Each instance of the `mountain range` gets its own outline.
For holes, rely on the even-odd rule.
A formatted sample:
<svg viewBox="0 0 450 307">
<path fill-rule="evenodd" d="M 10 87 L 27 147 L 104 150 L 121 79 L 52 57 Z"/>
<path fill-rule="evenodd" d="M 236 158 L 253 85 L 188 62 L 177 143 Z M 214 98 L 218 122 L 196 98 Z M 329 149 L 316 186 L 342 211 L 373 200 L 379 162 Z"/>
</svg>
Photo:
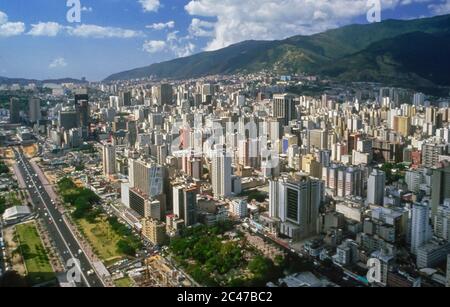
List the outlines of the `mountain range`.
<svg viewBox="0 0 450 307">
<path fill-rule="evenodd" d="M 413 88 L 429 89 L 450 86 L 450 58 L 450 14 L 434 17 L 409 20 L 387 20 L 379 23 L 351 25 L 309 36 L 299 35 L 282 40 L 270 41 L 245 41 L 219 50 L 201 53 L 111 75 L 105 81 L 137 79 L 153 76 L 159 79 L 186 79 L 218 74 L 249 73 L 264 70 L 271 70 L 282 74 L 303 73 L 314 74 L 342 81 L 365 81 L 387 83 L 394 86 L 406 86 Z"/>
<path fill-rule="evenodd" d="M 40 85 L 48 83 L 60 84 L 64 83 L 68 83 L 83 84 L 88 82 L 84 80 L 69 78 L 54 79 L 42 80 L 31 79 L 19 78 L 12 78 L 4 77 L 0 76 L 0 84 L 13 85 L 11 84 L 27 85 L 31 83 L 36 83 L 34 84 Z"/>
</svg>

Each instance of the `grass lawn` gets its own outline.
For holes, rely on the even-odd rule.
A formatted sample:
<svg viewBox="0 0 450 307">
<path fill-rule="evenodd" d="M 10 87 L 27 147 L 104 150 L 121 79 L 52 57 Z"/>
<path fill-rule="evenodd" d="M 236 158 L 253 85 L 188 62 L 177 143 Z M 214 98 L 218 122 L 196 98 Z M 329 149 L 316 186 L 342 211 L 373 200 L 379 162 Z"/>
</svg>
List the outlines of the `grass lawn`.
<svg viewBox="0 0 450 307">
<path fill-rule="evenodd" d="M 34 223 L 29 223 L 16 226 L 16 229 L 20 243 L 20 249 L 25 262 L 28 274 L 27 277 L 31 285 L 36 285 L 54 280 L 56 277 L 51 266 L 46 252 L 38 233 Z"/>
<path fill-rule="evenodd" d="M 134 283 L 129 277 L 125 277 L 114 281 L 114 283 L 116 287 L 125 288 L 131 287 L 135 284 Z"/>
<path fill-rule="evenodd" d="M 86 219 L 82 219 L 78 220 L 78 222 L 80 229 L 87 239 L 93 248 L 95 253 L 104 261 L 106 266 L 110 265 L 119 260 L 125 257 L 125 255 L 118 252 L 117 249 L 117 244 L 122 238 L 113 230 L 108 222 L 105 218 L 98 218 L 95 223 L 89 223 Z"/>
</svg>

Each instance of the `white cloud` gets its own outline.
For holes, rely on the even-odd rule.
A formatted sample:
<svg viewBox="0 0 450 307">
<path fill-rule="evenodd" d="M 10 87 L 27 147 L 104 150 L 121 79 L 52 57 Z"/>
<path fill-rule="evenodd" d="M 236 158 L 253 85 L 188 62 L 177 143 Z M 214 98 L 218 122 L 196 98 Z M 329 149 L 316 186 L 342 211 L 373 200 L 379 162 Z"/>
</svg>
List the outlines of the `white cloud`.
<svg viewBox="0 0 450 307">
<path fill-rule="evenodd" d="M 140 5 L 141 4 L 144 11 L 145 12 L 157 12 L 161 5 L 159 0 L 139 0 Z"/>
<path fill-rule="evenodd" d="M 450 0 L 442 1 L 442 2 L 438 4 L 431 4 L 428 6 L 431 11 L 432 12 L 437 15 L 441 15 L 448 14 L 450 13 Z"/>
<path fill-rule="evenodd" d="M 63 57 L 59 57 L 55 59 L 49 64 L 49 68 L 52 69 L 63 68 L 67 66 L 68 65 L 66 61 Z"/>
<path fill-rule="evenodd" d="M 63 26 L 55 22 L 40 22 L 37 24 L 32 24 L 32 28 L 28 33 L 29 35 L 36 36 L 47 36 L 52 37 L 56 36 L 63 30 Z"/>
<path fill-rule="evenodd" d="M 165 52 L 169 52 L 178 57 L 185 57 L 190 55 L 194 53 L 196 46 L 195 44 L 191 42 L 189 37 L 178 37 L 179 31 L 174 31 L 167 34 L 166 41 L 160 40 L 148 40 L 144 42 L 143 46 L 143 50 L 151 54 Z"/>
<path fill-rule="evenodd" d="M 148 40 L 144 42 L 143 46 L 143 50 L 151 54 L 163 51 L 167 46 L 166 42 L 161 40 Z"/>
<path fill-rule="evenodd" d="M 113 27 L 106 27 L 95 25 L 86 24 L 82 24 L 75 27 L 67 27 L 68 34 L 73 36 L 85 38 L 131 38 L 143 36 L 143 33 L 139 31 Z"/>
<path fill-rule="evenodd" d="M 0 37 L 7 37 L 16 36 L 21 34 L 26 31 L 25 30 L 25 24 L 22 22 L 10 22 L 9 23 L 7 14 L 1 11 L 0 12 Z"/>
<path fill-rule="evenodd" d="M 245 0 L 223 0 L 219 1 L 213 0 L 192 0 L 184 7 L 190 15 L 198 17 L 206 23 L 200 26 L 200 30 L 194 26 L 201 25 L 200 21 L 195 21 L 195 25 L 191 25 L 191 33 L 200 36 L 212 35 L 212 39 L 208 43 L 206 50 L 214 50 L 225 47 L 231 44 L 250 39 L 281 39 L 300 34 L 306 35 L 320 32 L 349 23 L 356 17 L 365 16 L 369 8 L 367 0 Z M 382 10 L 391 9 L 414 2 L 421 2 L 425 0 L 381 0 Z M 212 19 L 214 26 L 209 27 Z"/>
<path fill-rule="evenodd" d="M 8 17 L 4 12 L 0 11 L 0 24 L 3 24 L 7 22 L 8 21 Z"/>
<path fill-rule="evenodd" d="M 145 27 L 151 29 L 156 30 L 173 29 L 175 26 L 175 22 L 173 21 L 169 21 L 165 23 L 155 23 L 151 25 Z"/>
<path fill-rule="evenodd" d="M 210 37 L 214 35 L 214 34 L 213 30 L 215 25 L 213 22 L 204 21 L 197 18 L 193 18 L 191 23 L 189 27 L 189 32 L 192 36 L 203 37 Z"/>
</svg>

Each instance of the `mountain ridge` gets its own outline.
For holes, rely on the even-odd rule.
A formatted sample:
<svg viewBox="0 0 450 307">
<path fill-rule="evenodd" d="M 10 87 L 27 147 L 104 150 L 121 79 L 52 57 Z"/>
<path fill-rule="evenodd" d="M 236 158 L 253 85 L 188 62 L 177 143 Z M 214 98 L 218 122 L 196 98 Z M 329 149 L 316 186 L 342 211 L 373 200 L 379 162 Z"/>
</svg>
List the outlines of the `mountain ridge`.
<svg viewBox="0 0 450 307">
<path fill-rule="evenodd" d="M 332 65 L 347 57 L 355 55 L 376 43 L 409 33 L 418 32 L 429 34 L 436 34 L 450 32 L 450 15 L 442 15 L 433 17 L 409 20 L 399 20 L 391 19 L 371 24 L 353 24 L 309 36 L 299 35 L 280 40 L 268 41 L 249 40 L 234 44 L 225 48 L 214 51 L 203 52 L 187 57 L 175 59 L 117 73 L 107 77 L 104 81 L 111 81 L 137 79 L 153 76 L 159 79 L 187 79 L 219 74 L 248 73 L 264 70 L 272 70 L 279 73 L 301 73 L 324 74 L 327 66 Z M 383 81 L 383 76 L 381 75 L 377 81 Z M 354 81 L 365 81 L 361 78 Z"/>
</svg>

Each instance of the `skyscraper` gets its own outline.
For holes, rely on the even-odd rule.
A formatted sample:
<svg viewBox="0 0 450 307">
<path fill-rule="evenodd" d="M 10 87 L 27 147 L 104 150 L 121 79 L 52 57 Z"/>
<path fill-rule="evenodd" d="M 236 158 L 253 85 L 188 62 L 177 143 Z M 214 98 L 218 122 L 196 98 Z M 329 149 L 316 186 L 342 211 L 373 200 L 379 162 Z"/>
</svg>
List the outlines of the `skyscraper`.
<svg viewBox="0 0 450 307">
<path fill-rule="evenodd" d="M 437 166 L 439 163 L 439 156 L 442 155 L 446 154 L 447 150 L 447 146 L 446 144 L 442 144 L 431 142 L 433 143 L 427 143 L 422 146 L 422 164 L 427 167 L 430 168 Z"/>
<path fill-rule="evenodd" d="M 122 91 L 124 92 L 121 92 L 119 97 L 120 105 L 123 106 L 131 106 L 131 96 L 132 98 L 131 92 L 127 91 Z"/>
<path fill-rule="evenodd" d="M 284 177 L 277 180 L 270 181 L 270 202 L 269 213 L 271 217 L 280 219 L 281 223 L 280 232 L 285 235 L 295 240 L 298 240 L 312 236 L 317 233 L 317 221 L 319 214 L 319 210 L 324 197 L 324 186 L 322 181 L 317 179 L 301 175 L 291 177 Z"/>
<path fill-rule="evenodd" d="M 115 146 L 114 146 L 110 144 L 104 144 L 103 147 L 103 172 L 104 176 L 110 176 L 115 174 L 116 172 L 116 157 Z"/>
<path fill-rule="evenodd" d="M 413 254 L 417 254 L 417 249 L 431 239 L 430 223 L 429 222 L 430 214 L 430 210 L 428 202 L 424 202 L 422 203 L 418 203 L 414 204 L 412 209 L 411 228 L 411 251 Z"/>
<path fill-rule="evenodd" d="M 155 197 L 163 193 L 163 180 L 164 172 L 163 167 L 154 163 L 147 163 L 146 161 L 135 159 L 129 159 L 129 166 L 130 186 L 136 189 L 145 196 L 149 198 Z"/>
<path fill-rule="evenodd" d="M 173 213 L 180 219 L 184 220 L 186 228 L 196 224 L 197 220 L 197 197 L 198 191 L 197 187 L 189 187 L 182 185 L 178 186 L 173 186 Z"/>
<path fill-rule="evenodd" d="M 296 112 L 294 100 L 295 96 L 287 94 L 276 94 L 273 98 L 273 117 L 283 119 L 284 126 L 287 126 L 291 120 L 296 119 Z"/>
<path fill-rule="evenodd" d="M 173 90 L 172 85 L 168 84 L 160 84 L 154 88 L 153 95 L 156 100 L 157 104 L 161 106 L 164 105 L 171 105 L 173 102 Z"/>
<path fill-rule="evenodd" d="M 41 99 L 37 98 L 30 97 L 28 104 L 29 112 L 29 120 L 31 123 L 35 123 L 41 120 L 41 111 L 40 100 Z"/>
<path fill-rule="evenodd" d="M 231 196 L 231 185 L 232 181 L 231 177 L 232 173 L 231 158 L 227 152 L 224 145 L 219 145 L 213 154 L 212 163 L 212 185 L 214 196 L 219 198 L 223 197 L 224 198 Z"/>
<path fill-rule="evenodd" d="M 437 169 L 433 169 L 432 182 L 432 190 L 431 188 L 432 195 L 432 199 L 431 206 L 433 219 L 436 214 L 439 206 L 443 204 L 445 199 L 450 198 L 450 165 Z"/>
<path fill-rule="evenodd" d="M 14 97 L 10 99 L 10 123 L 12 124 L 16 124 L 20 123 L 21 119 L 20 118 L 20 102 L 18 98 L 14 98 Z"/>
<path fill-rule="evenodd" d="M 374 169 L 370 175 L 368 180 L 367 197 L 368 204 L 382 206 L 384 205 L 385 185 L 386 179 L 386 175 L 382 170 Z"/>
<path fill-rule="evenodd" d="M 78 89 L 75 93 L 75 109 L 77 113 L 78 119 L 78 127 L 82 129 L 83 139 L 87 139 L 89 135 L 90 115 L 89 98 L 87 89 Z"/>
</svg>

